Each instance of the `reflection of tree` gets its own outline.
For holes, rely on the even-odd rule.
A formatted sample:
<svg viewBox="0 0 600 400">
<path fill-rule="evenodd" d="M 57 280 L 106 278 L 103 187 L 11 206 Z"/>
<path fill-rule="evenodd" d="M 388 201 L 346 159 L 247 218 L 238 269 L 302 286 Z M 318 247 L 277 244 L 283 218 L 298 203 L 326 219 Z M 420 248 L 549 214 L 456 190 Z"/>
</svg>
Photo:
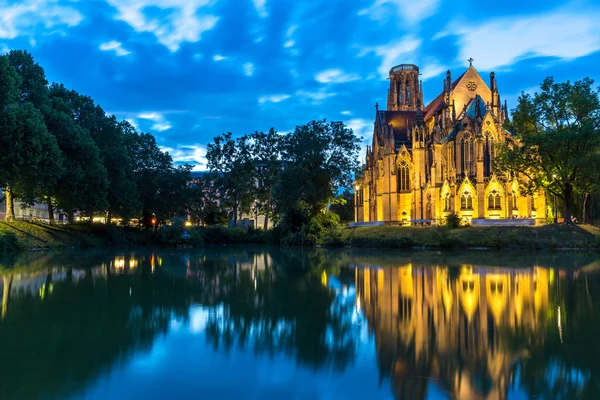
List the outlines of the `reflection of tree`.
<svg viewBox="0 0 600 400">
<path fill-rule="evenodd" d="M 247 269 L 238 269 L 236 282 L 226 291 L 222 306 L 211 309 L 206 333 L 215 346 L 228 350 L 236 344 L 242 347 L 251 347 L 257 353 L 265 353 L 272 356 L 279 353 L 294 357 L 298 363 L 318 368 L 329 365 L 342 370 L 355 357 L 354 331 L 350 320 L 354 303 L 350 300 L 345 300 L 324 284 L 322 273 L 328 274 L 321 267 L 319 252 L 310 251 L 305 253 L 287 250 L 269 254 L 270 263 L 249 264 Z M 254 260 L 260 261 L 265 255 L 253 255 Z"/>
<path fill-rule="evenodd" d="M 551 304 L 545 326 L 546 336 L 543 342 L 531 347 L 531 357 L 523 362 L 519 371 L 520 378 L 530 397 L 549 399 L 600 399 L 600 364 L 598 360 L 600 353 L 600 309 L 600 282 L 597 277 L 578 274 L 570 269 L 563 279 L 558 280 L 553 286 Z M 511 339 L 515 342 L 527 342 L 527 338 L 515 331 Z"/>
<path fill-rule="evenodd" d="M 60 270 L 63 280 L 53 282 L 51 270 L 46 277 L 46 283 L 38 293 L 12 293 L 5 317 L 0 324 L 0 353 L 4 362 L 0 365 L 0 374 L 3 383 L 0 388 L 0 398 L 11 398 L 65 397 L 83 388 L 90 381 L 109 369 L 117 361 L 123 361 L 135 352 L 150 347 L 156 335 L 167 331 L 172 316 L 187 316 L 187 293 L 185 281 L 148 273 L 149 265 L 145 263 L 132 275 L 109 275 L 102 278 L 94 278 L 90 269 L 75 280 L 73 270 Z"/>
</svg>

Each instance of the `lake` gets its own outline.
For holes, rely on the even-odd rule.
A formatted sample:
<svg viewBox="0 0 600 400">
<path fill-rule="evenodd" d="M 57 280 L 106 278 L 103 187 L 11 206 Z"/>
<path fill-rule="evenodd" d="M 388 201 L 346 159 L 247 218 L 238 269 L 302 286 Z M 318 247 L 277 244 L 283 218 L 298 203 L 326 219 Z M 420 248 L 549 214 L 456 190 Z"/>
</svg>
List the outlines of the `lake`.
<svg viewBox="0 0 600 400">
<path fill-rule="evenodd" d="M 600 399 L 600 254 L 578 253 L 535 254 L 475 252 L 461 253 L 285 249 L 216 247 L 192 252 L 179 251 L 93 252 L 25 254 L 0 262 L 2 301 L 0 329 L 0 399 L 470 399 Z"/>
</svg>

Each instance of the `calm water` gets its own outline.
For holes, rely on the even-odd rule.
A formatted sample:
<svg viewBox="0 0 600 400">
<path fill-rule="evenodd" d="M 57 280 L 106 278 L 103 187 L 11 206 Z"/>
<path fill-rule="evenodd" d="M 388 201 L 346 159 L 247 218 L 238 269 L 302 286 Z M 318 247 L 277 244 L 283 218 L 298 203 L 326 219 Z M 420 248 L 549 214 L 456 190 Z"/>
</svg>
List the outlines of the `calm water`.
<svg viewBox="0 0 600 400">
<path fill-rule="evenodd" d="M 0 330 L 0 399 L 475 399 L 600 399 L 600 254 L 517 255 L 361 252 L 217 248 L 199 252 L 120 253 L 109 255 L 88 253 L 27 255 L 0 263 L 2 298 Z"/>
</svg>

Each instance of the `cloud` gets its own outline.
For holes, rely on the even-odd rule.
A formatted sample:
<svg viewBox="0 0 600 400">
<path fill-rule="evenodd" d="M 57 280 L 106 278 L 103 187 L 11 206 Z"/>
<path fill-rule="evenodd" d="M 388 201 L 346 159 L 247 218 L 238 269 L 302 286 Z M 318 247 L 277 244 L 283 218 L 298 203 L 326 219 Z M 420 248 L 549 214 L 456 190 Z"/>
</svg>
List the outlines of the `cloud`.
<svg viewBox="0 0 600 400">
<path fill-rule="evenodd" d="M 288 27 L 284 36 L 284 48 L 289 48 L 293 47 L 296 43 L 293 37 L 295 32 L 298 28 L 298 25 L 292 25 Z"/>
<path fill-rule="evenodd" d="M 291 96 L 287 94 L 273 94 L 275 95 L 270 95 L 260 96 L 258 100 L 259 104 L 263 104 L 269 102 L 274 103 L 278 103 L 286 100 L 290 98 Z"/>
<path fill-rule="evenodd" d="M 341 111 L 342 116 L 343 115 L 348 115 L 346 116 L 352 115 L 352 112 L 348 110 L 343 110 L 345 111 Z"/>
<path fill-rule="evenodd" d="M 488 70 L 510 65 L 523 59 L 535 57 L 555 57 L 565 60 L 569 60 L 588 55 L 600 49 L 600 28 L 597 22 L 600 17 L 600 10 L 590 10 L 584 13 L 575 13 L 556 10 L 547 13 L 516 18 L 514 16 L 493 19 L 479 24 L 468 23 L 464 24 L 457 20 L 451 23 L 445 31 L 439 33 L 435 38 L 453 35 L 457 35 L 459 48 L 458 59 L 463 62 L 471 57 L 475 59 L 475 64 L 479 69 Z"/>
<path fill-rule="evenodd" d="M 166 120 L 163 114 L 158 112 L 143 112 L 137 114 L 137 117 L 141 119 L 153 121 L 155 123 L 151 127 L 152 130 L 155 130 L 160 132 L 168 130 L 172 128 L 172 126 L 170 122 Z"/>
<path fill-rule="evenodd" d="M 78 25 L 84 18 L 81 13 L 72 7 L 59 4 L 58 0 L 21 0 L 12 4 L 0 3 L 0 38 L 5 39 L 13 39 L 22 36 L 32 36 L 38 26 L 43 26 L 46 31 L 57 31 L 57 29 L 64 26 L 71 27 Z"/>
<path fill-rule="evenodd" d="M 343 83 L 358 80 L 361 78 L 355 74 L 348 74 L 344 73 L 341 69 L 328 69 L 315 74 L 315 80 L 321 83 Z"/>
<path fill-rule="evenodd" d="M 247 76 L 252 76 L 254 73 L 254 65 L 251 63 L 244 63 L 243 66 L 244 74 Z"/>
<path fill-rule="evenodd" d="M 388 77 L 390 69 L 394 66 L 399 64 L 416 62 L 418 49 L 421 44 L 421 40 L 411 36 L 407 36 L 395 44 L 395 42 L 373 47 L 363 47 L 360 51 L 358 55 L 360 57 L 372 52 L 381 57 L 381 63 L 378 69 L 380 76 L 384 79 Z"/>
<path fill-rule="evenodd" d="M 400 20 L 406 24 L 416 24 L 425 19 L 435 14 L 439 10 L 440 0 L 421 0 L 417 1 L 411 0 L 377 0 L 369 7 L 359 11 L 359 15 L 365 15 L 374 20 L 385 20 L 394 16 L 391 11 L 395 11 Z"/>
<path fill-rule="evenodd" d="M 322 103 L 326 99 L 338 95 L 334 92 L 330 92 L 325 89 L 322 89 L 318 91 L 310 91 L 298 90 L 296 93 L 297 96 L 302 99 L 309 100 L 312 105 L 317 105 Z"/>
<path fill-rule="evenodd" d="M 437 61 L 429 60 L 425 60 L 423 68 L 420 68 L 420 80 L 424 81 L 437 76 L 448 69 L 441 66 Z"/>
<path fill-rule="evenodd" d="M 258 14 L 261 18 L 265 18 L 268 16 L 268 12 L 266 10 L 266 0 L 253 0 L 253 3 L 256 10 Z"/>
<path fill-rule="evenodd" d="M 225 59 L 226 57 L 223 56 L 219 54 L 215 54 L 213 57 L 213 60 L 219 62 L 217 61 L 221 61 Z"/>
<path fill-rule="evenodd" d="M 354 118 L 344 122 L 346 126 L 352 129 L 355 136 L 362 138 L 363 144 L 359 153 L 359 159 L 362 163 L 365 159 L 366 155 L 366 145 L 371 143 L 371 140 L 373 132 L 373 121 L 361 118 Z"/>
<path fill-rule="evenodd" d="M 122 47 L 122 43 L 114 40 L 111 41 L 103 43 L 100 44 L 99 49 L 103 51 L 113 51 L 115 52 L 117 56 L 123 56 L 131 54 L 131 53 L 132 52 L 127 50 Z"/>
<path fill-rule="evenodd" d="M 161 150 L 170 154 L 174 162 L 180 164 L 186 163 L 195 165 L 193 169 L 195 171 L 202 171 L 207 169 L 206 148 L 204 145 L 196 144 L 192 144 L 188 145 L 180 145 L 175 148 L 169 147 L 160 147 Z"/>
<path fill-rule="evenodd" d="M 210 0 L 137 0 L 133 1 L 113 0 L 107 0 L 118 12 L 116 19 L 121 20 L 128 24 L 137 32 L 150 32 L 157 38 L 158 42 L 164 45 L 172 52 L 177 51 L 184 42 L 199 42 L 203 33 L 214 28 L 220 18 L 207 12 L 210 5 Z M 160 9 L 160 18 L 147 11 L 154 8 Z"/>
</svg>

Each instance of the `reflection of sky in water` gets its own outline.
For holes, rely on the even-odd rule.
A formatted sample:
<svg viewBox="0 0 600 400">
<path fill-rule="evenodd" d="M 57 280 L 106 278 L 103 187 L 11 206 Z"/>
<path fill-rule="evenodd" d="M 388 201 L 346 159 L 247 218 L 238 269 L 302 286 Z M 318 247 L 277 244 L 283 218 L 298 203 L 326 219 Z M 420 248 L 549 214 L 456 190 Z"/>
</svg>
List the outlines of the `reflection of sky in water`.
<svg viewBox="0 0 600 400">
<path fill-rule="evenodd" d="M 137 353 L 130 362 L 120 368 L 115 368 L 105 377 L 99 379 L 80 397 L 87 399 L 175 399 L 183 398 L 206 399 L 317 399 L 330 400 L 343 398 L 380 399 L 392 399 L 388 379 L 380 380 L 373 339 L 369 337 L 367 323 L 362 323 L 356 358 L 343 372 L 299 366 L 292 357 L 277 354 L 273 357 L 253 354 L 251 345 L 242 350 L 235 344 L 227 354 L 221 349 L 215 351 L 205 335 L 209 311 L 201 306 L 191 306 L 187 323 L 179 319 L 171 320 L 168 334 L 155 340 L 150 351 Z M 354 290 L 342 290 L 349 301 L 354 301 Z M 222 306 L 209 312 L 223 313 Z"/>
</svg>

